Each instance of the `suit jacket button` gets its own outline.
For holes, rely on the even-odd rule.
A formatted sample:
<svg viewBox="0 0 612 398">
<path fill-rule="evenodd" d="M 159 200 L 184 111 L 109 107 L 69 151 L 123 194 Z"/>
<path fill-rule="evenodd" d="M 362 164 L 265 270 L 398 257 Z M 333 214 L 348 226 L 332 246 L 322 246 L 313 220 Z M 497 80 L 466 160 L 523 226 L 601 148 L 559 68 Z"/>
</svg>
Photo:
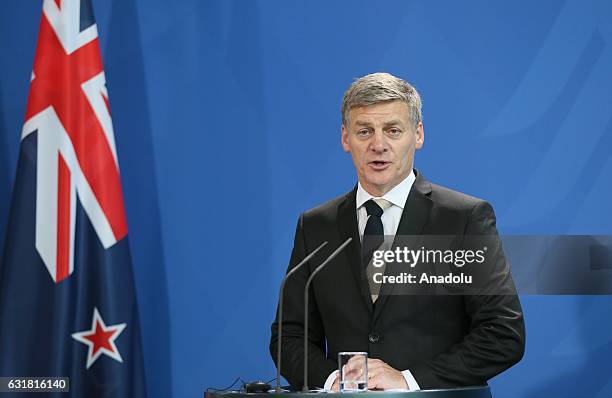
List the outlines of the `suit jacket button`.
<svg viewBox="0 0 612 398">
<path fill-rule="evenodd" d="M 380 335 L 378 333 L 374 332 L 373 332 L 369 334 L 369 342 L 373 344 L 374 344 L 378 343 L 380 339 Z"/>
</svg>

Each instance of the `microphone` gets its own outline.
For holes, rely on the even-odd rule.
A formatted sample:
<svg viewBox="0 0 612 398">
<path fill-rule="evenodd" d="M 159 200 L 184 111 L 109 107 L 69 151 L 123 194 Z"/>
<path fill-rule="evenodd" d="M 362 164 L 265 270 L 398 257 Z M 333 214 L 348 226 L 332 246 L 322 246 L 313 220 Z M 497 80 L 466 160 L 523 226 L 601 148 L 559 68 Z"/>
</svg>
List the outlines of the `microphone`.
<svg viewBox="0 0 612 398">
<path fill-rule="evenodd" d="M 277 351 L 277 366 L 276 385 L 275 392 L 279 393 L 283 392 L 280 386 L 281 368 L 281 353 L 282 333 L 283 313 L 284 293 L 284 289 L 287 279 L 306 263 L 320 251 L 324 247 L 329 243 L 325 241 L 286 274 L 281 282 L 279 296 L 278 332 Z"/>
<path fill-rule="evenodd" d="M 321 270 L 345 248 L 353 239 L 349 238 L 340 246 L 320 265 L 313 271 L 306 283 L 304 291 L 304 297 L 305 301 L 304 308 L 305 309 L 304 314 L 304 382 L 302 392 L 309 392 L 308 383 L 308 331 L 309 333 L 308 324 L 308 308 L 309 298 L 308 293 L 310 285 L 315 275 Z"/>
</svg>

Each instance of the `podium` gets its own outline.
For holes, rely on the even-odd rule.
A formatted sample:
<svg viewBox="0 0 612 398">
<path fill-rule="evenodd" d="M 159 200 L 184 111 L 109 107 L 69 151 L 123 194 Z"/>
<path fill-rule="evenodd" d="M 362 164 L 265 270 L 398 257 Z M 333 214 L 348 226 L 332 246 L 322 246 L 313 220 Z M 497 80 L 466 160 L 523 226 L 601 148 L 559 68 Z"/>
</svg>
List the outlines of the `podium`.
<svg viewBox="0 0 612 398">
<path fill-rule="evenodd" d="M 450 389 L 445 389 L 425 390 L 401 392 L 391 391 L 373 391 L 350 393 L 335 393 L 313 392 L 306 393 L 300 392 L 286 392 L 279 394 L 273 392 L 265 393 L 249 393 L 237 391 L 209 392 L 204 394 L 204 398 L 333 398 L 331 397 L 340 398 L 492 398 L 489 386 L 479 386 L 477 387 L 465 387 Z"/>
</svg>

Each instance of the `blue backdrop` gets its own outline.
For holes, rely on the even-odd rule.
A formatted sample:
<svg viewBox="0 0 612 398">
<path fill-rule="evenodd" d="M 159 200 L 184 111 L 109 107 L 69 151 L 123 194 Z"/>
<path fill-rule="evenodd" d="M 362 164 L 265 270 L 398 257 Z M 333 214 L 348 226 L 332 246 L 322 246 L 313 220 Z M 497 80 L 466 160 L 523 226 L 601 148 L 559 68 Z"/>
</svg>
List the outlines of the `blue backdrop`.
<svg viewBox="0 0 612 398">
<path fill-rule="evenodd" d="M 343 91 L 354 78 L 375 71 L 389 71 L 415 84 L 424 99 L 425 148 L 416 157 L 416 165 L 430 180 L 492 201 L 497 213 L 499 229 L 506 234 L 612 234 L 612 3 L 605 1 L 364 1 L 230 1 L 94 0 L 121 168 L 141 319 L 148 389 L 152 397 L 199 396 L 205 387 L 227 385 L 237 377 L 269 380 L 276 372 L 268 353 L 269 326 L 274 314 L 278 285 L 289 257 L 297 214 L 350 189 L 356 181 L 350 158 L 341 151 L 339 108 Z M 584 389 L 580 396 L 612 397 L 612 297 L 522 296 L 528 335 L 525 359 L 491 382 L 496 397 L 575 396 L 574 388 Z M 0 18 L 0 239 L 3 241 L 41 10 L 41 1 L 6 0 Z"/>
</svg>

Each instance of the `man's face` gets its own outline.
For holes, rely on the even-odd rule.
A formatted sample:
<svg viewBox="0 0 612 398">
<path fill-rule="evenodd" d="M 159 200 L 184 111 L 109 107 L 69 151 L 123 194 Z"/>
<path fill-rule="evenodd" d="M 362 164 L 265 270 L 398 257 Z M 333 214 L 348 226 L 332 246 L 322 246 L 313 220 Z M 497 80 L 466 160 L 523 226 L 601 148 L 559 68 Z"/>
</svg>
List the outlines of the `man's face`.
<svg viewBox="0 0 612 398">
<path fill-rule="evenodd" d="M 409 113 L 408 105 L 398 100 L 368 106 L 352 108 L 349 112 L 348 126 L 342 126 L 342 143 L 343 149 L 351 154 L 360 182 L 364 189 L 373 196 L 382 196 L 405 179 L 412 170 L 415 150 L 420 149 L 424 141 L 424 132 L 422 122 L 415 128 Z"/>
</svg>

